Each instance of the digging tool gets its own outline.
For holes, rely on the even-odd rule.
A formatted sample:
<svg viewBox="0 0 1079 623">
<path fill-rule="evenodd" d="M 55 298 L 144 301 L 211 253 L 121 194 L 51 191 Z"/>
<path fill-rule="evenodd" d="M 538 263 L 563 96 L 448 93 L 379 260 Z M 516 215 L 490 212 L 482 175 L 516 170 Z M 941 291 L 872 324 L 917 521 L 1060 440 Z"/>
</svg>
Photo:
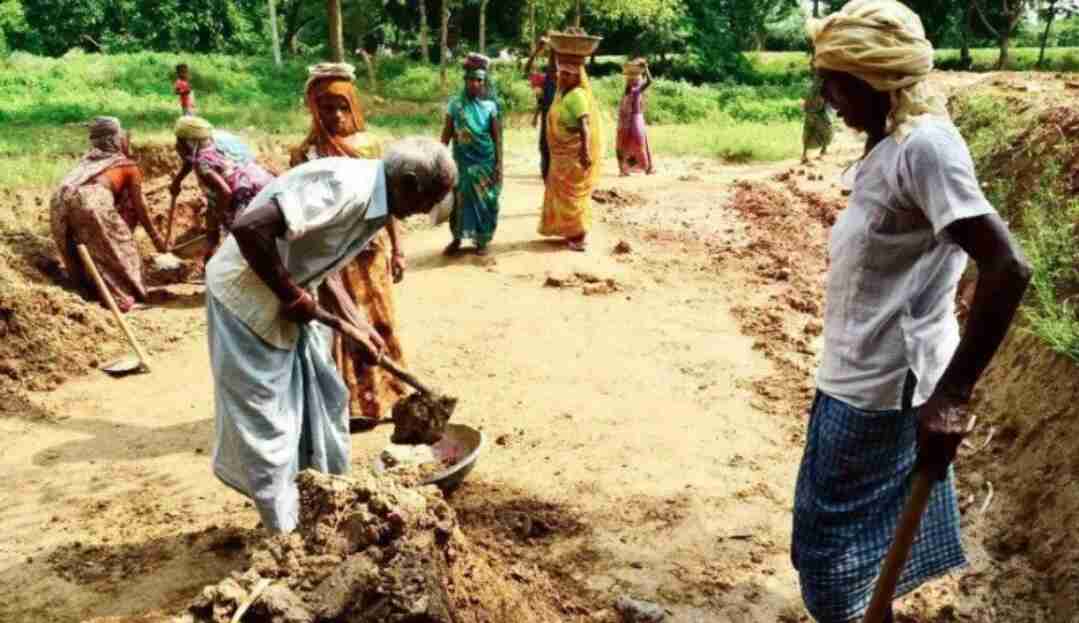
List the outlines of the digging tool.
<svg viewBox="0 0 1079 623">
<path fill-rule="evenodd" d="M 239 623 L 248 610 L 258 599 L 262 594 L 271 585 L 271 580 L 267 578 L 263 578 L 255 585 L 247 598 L 237 609 L 229 623 Z"/>
<path fill-rule="evenodd" d="M 920 526 L 922 518 L 927 507 L 934 482 L 927 468 L 920 468 L 915 472 L 911 495 L 903 511 L 891 546 L 884 561 L 870 604 L 863 619 L 863 623 L 883 623 L 894 596 L 899 577 L 907 561 L 912 544 Z"/>
<path fill-rule="evenodd" d="M 403 369 L 386 357 L 381 357 L 378 365 L 403 382 L 417 390 L 422 394 L 429 396 L 433 396 L 437 395 L 431 389 L 420 382 L 411 374 Z"/>
<path fill-rule="evenodd" d="M 181 257 L 190 257 L 191 253 L 199 253 L 199 244 L 205 244 L 207 240 L 207 236 L 204 233 L 191 239 L 183 243 L 178 245 L 174 248 L 170 249 L 170 252 Z"/>
<path fill-rule="evenodd" d="M 178 194 L 171 197 L 167 223 L 165 246 L 166 250 L 171 249 L 172 239 L 174 218 L 177 205 Z"/>
<path fill-rule="evenodd" d="M 93 278 L 101 297 L 105 301 L 124 333 L 129 343 L 135 352 L 134 355 L 129 355 L 103 366 L 102 370 L 109 374 L 118 376 L 140 371 L 150 371 L 149 359 L 116 304 L 111 294 L 96 267 L 85 245 L 79 244 L 77 248 L 84 265 Z"/>
<path fill-rule="evenodd" d="M 904 508 L 891 545 L 885 559 L 868 608 L 861 623 L 882 623 L 893 600 L 899 577 L 907 561 L 914 540 L 917 534 L 931 494 L 934 483 L 934 479 L 928 467 L 919 466 L 914 474 L 911 494 Z M 966 427 L 966 434 L 973 430 L 977 417 L 971 417 Z"/>
</svg>

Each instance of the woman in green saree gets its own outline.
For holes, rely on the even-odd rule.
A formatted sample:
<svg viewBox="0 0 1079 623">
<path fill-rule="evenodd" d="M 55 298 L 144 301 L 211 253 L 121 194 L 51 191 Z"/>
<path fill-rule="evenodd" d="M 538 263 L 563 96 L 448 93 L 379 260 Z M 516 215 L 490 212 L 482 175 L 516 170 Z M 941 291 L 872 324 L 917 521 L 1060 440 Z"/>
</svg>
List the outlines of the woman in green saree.
<svg viewBox="0 0 1079 623">
<path fill-rule="evenodd" d="M 502 182 L 502 140 L 498 104 L 488 97 L 486 69 L 474 64 L 466 65 L 465 88 L 461 94 L 450 98 L 441 142 L 447 145 L 453 142 L 453 153 L 459 170 L 459 179 L 450 223 L 453 239 L 444 252 L 451 256 L 460 254 L 463 239 L 474 240 L 477 255 L 485 255 L 496 231 Z"/>
</svg>

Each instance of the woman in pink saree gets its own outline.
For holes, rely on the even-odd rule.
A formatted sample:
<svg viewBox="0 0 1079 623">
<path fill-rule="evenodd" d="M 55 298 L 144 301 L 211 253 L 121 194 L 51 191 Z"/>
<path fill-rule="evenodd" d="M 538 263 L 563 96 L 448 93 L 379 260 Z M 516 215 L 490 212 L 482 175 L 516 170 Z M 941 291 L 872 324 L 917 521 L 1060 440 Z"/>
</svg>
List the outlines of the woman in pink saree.
<svg viewBox="0 0 1079 623">
<path fill-rule="evenodd" d="M 619 111 L 619 123 L 616 149 L 621 175 L 626 176 L 635 171 L 643 171 L 649 174 L 655 173 L 648 139 L 644 111 L 644 93 L 652 85 L 652 77 L 646 63 L 641 59 L 626 65 L 625 71 L 626 79 L 626 87 Z"/>
</svg>

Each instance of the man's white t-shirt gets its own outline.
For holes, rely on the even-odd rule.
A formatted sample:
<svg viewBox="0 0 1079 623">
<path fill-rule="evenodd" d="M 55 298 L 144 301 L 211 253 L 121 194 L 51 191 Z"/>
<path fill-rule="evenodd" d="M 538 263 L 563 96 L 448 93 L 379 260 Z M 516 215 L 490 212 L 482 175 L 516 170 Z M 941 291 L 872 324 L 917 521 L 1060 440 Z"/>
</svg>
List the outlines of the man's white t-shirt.
<svg viewBox="0 0 1079 623">
<path fill-rule="evenodd" d="M 860 163 L 850 200 L 831 231 L 824 325 L 824 348 L 816 383 L 821 391 L 858 409 L 877 411 L 900 409 L 907 370 L 918 378 L 914 407 L 927 401 L 953 356 L 960 339 L 955 312 L 956 290 L 968 256 L 948 235 L 945 228 L 957 221 L 994 213 L 978 185 L 970 152 L 955 126 L 944 120 L 931 120 L 918 125 L 902 143 L 891 136 L 880 143 Z"/>
</svg>

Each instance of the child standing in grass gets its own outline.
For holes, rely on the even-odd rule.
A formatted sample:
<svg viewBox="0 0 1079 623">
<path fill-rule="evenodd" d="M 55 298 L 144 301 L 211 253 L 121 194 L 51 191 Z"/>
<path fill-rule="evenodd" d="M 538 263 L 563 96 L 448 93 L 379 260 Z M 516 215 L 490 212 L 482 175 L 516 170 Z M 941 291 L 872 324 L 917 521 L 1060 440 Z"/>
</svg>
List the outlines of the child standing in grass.
<svg viewBox="0 0 1079 623">
<path fill-rule="evenodd" d="M 174 92 L 179 96 L 182 115 L 187 116 L 194 115 L 196 111 L 193 93 L 190 83 L 189 67 L 185 64 L 180 64 L 176 66 L 176 80 L 174 84 Z"/>
</svg>

